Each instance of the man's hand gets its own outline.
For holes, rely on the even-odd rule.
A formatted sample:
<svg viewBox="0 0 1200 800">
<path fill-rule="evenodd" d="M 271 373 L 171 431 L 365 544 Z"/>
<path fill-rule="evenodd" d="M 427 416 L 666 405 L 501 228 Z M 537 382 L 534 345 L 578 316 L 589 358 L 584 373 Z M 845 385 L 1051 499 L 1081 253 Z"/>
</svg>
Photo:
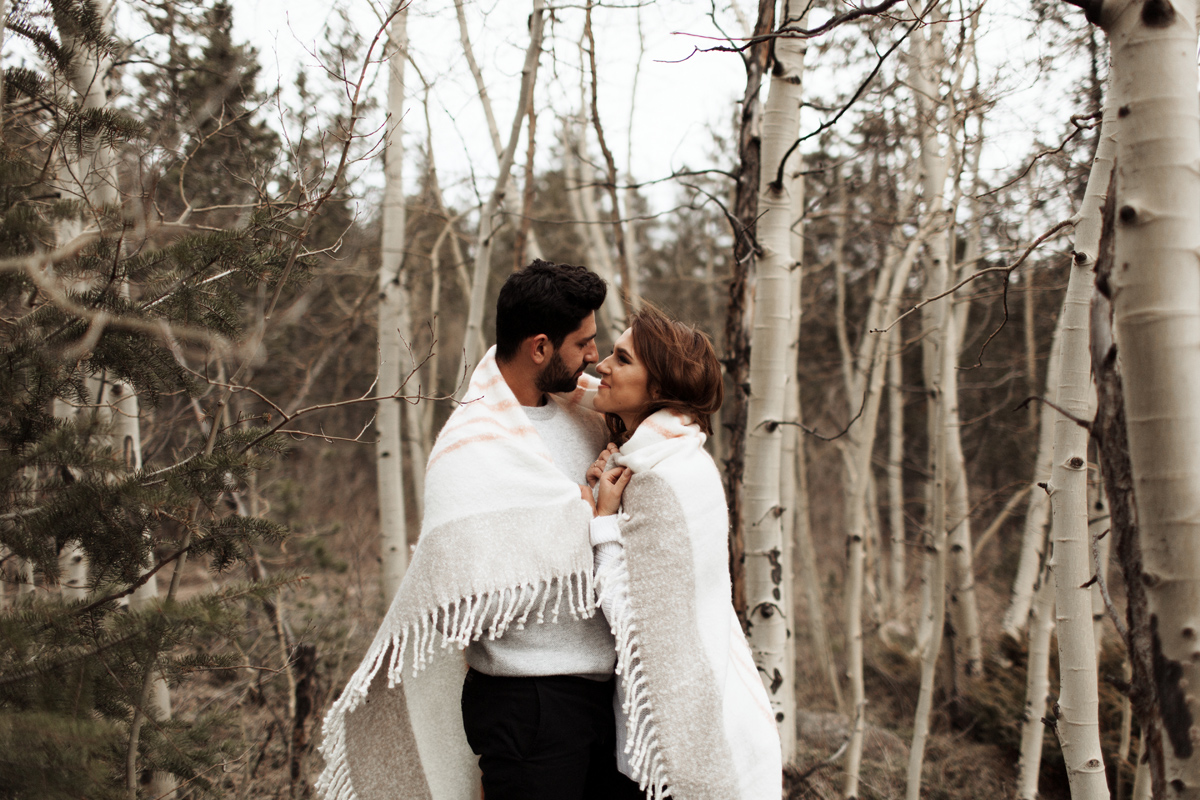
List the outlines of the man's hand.
<svg viewBox="0 0 1200 800">
<path fill-rule="evenodd" d="M 595 487 L 607 467 L 608 461 L 611 457 L 619 451 L 619 447 L 614 443 L 609 443 L 605 450 L 600 453 L 596 461 L 591 464 L 588 469 L 585 476 L 588 486 Z"/>
<path fill-rule="evenodd" d="M 617 466 L 603 472 L 599 481 L 599 496 L 594 516 L 605 516 L 615 514 L 620 507 L 623 493 L 633 474 L 632 470 L 622 466 Z"/>
</svg>

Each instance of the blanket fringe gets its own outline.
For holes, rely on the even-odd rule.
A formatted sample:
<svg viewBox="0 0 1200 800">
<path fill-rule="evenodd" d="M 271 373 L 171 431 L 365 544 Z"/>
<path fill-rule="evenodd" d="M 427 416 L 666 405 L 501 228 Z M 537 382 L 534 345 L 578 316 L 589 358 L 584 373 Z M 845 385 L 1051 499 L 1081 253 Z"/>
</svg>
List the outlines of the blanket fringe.
<svg viewBox="0 0 1200 800">
<path fill-rule="evenodd" d="M 626 717 L 626 740 L 625 749 L 634 778 L 648 800 L 663 800 L 669 792 L 669 779 L 658 740 L 657 727 L 639 653 L 638 627 L 628 610 L 616 620 L 608 620 L 616 641 L 617 661 L 616 672 L 618 676 L 623 710 Z M 624 564 L 625 554 L 623 550 L 618 557 L 600 573 L 598 584 L 598 604 L 606 597 L 605 572 Z"/>
<path fill-rule="evenodd" d="M 486 625 L 488 638 L 500 637 L 511 627 L 521 631 L 534 607 L 538 606 L 537 623 L 543 623 L 546 605 L 552 591 L 556 592 L 550 622 L 557 622 L 565 584 L 568 608 L 573 618 L 589 618 L 596 613 L 595 584 L 591 569 L 584 569 L 552 580 L 511 585 L 445 602 L 422 612 L 415 618 L 385 633 L 382 629 L 361 664 L 327 714 L 322 728 L 323 740 L 318 750 L 327 764 L 315 784 L 318 797 L 328 800 L 358 800 L 350 778 L 346 747 L 346 717 L 360 706 L 367 696 L 371 684 L 386 662 L 387 687 L 392 690 L 401 680 L 408 644 L 412 641 L 411 669 L 413 677 L 426 667 L 434 655 L 439 633 L 441 650 L 453 645 L 460 650 L 483 637 Z M 495 613 L 487 613 L 494 602 Z"/>
</svg>

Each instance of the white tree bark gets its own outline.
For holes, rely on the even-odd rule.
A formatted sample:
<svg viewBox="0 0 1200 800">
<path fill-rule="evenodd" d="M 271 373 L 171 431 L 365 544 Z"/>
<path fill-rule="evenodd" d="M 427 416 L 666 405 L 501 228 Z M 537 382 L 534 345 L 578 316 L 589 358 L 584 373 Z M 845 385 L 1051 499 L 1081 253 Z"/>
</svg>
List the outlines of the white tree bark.
<svg viewBox="0 0 1200 800">
<path fill-rule="evenodd" d="M 848 671 L 850 680 L 853 726 L 847 751 L 845 797 L 857 798 L 865 725 L 865 694 L 863 654 L 862 598 L 864 592 L 865 540 L 867 475 L 873 450 L 887 357 L 886 338 L 879 334 L 867 333 L 861 338 L 854 369 L 854 390 L 849 394 L 848 403 L 852 415 L 861 410 L 860 418 L 849 428 L 842 452 L 846 478 L 845 499 L 845 523 L 848 546 L 848 575 L 846 583 L 846 634 Z M 880 328 L 883 321 L 894 317 L 909 274 L 927 231 L 923 229 L 908 241 L 906 248 L 901 252 L 894 241 L 889 245 L 887 258 L 877 277 L 864 331 Z M 902 200 L 901 207 L 907 210 L 907 200 Z"/>
<path fill-rule="evenodd" d="M 398 12 L 391 22 L 387 51 L 389 123 L 392 127 L 385 152 L 385 182 L 381 213 L 381 254 L 378 317 L 379 357 L 376 393 L 380 399 L 376 419 L 378 441 L 376 447 L 377 484 L 380 517 L 381 591 L 386 600 L 391 600 L 399 586 L 408 563 L 407 519 L 404 492 L 401 429 L 401 401 L 393 397 L 401 388 L 409 361 L 402 333 L 406 321 L 408 300 L 403 278 L 406 214 L 404 193 L 402 184 L 404 79 L 407 45 L 407 6 Z"/>
<path fill-rule="evenodd" d="M 1029 618 L 1029 641 L 1027 663 L 1026 697 L 1018 769 L 1017 800 L 1037 800 L 1045 728 L 1046 706 L 1049 695 L 1049 670 L 1051 634 L 1054 628 L 1054 603 L 1055 589 L 1053 572 L 1046 567 L 1042 572 Z"/>
<path fill-rule="evenodd" d="M 889 342 L 890 353 L 888 363 L 888 456 L 887 467 L 888 513 L 891 542 L 889 555 L 891 594 L 890 615 L 895 618 L 902 614 L 905 606 L 907 553 L 903 479 L 903 395 L 901 389 L 903 378 L 903 360 L 900 346 L 902 337 L 898 326 L 891 334 Z"/>
<path fill-rule="evenodd" d="M 957 337 L 954 311 L 948 300 L 927 305 L 922 312 L 924 377 L 928 394 L 929 468 L 933 478 L 929 488 L 929 528 L 926 534 L 927 551 L 923 572 L 925 583 L 922 612 L 918 642 L 921 654 L 921 679 L 907 774 L 906 797 L 910 800 L 919 798 L 925 749 L 929 732 L 933 690 L 944 630 L 947 553 L 948 482 L 962 482 L 966 479 L 952 471 L 950 439 L 959 436 L 950 411 L 957 406 Z M 941 25 L 930 24 L 931 39 L 927 42 L 923 31 L 914 31 L 909 77 L 916 100 L 925 213 L 937 231 L 929 240 L 926 254 L 927 264 L 926 295 L 938 296 L 949 284 L 949 231 L 952 221 L 946 213 L 944 196 L 949 164 L 938 139 L 938 101 L 945 58 L 941 42 Z M 944 18 L 936 5 L 929 14 L 932 24 Z M 960 627 L 957 632 L 960 639 L 971 635 Z"/>
<path fill-rule="evenodd" d="M 1055 412 L 1050 404 L 1041 403 L 1038 444 L 1031 490 L 1024 524 L 1017 572 L 1008 606 L 1001 623 L 1001 630 L 1012 639 L 1019 639 L 1028 619 L 1046 540 L 1046 528 L 1049 518 L 1049 496 L 1036 485 L 1049 481 L 1053 454 Z M 1052 403 L 1056 403 L 1059 378 L 1059 358 L 1064 315 L 1060 312 L 1051 344 L 1051 348 L 1046 370 L 1044 397 Z"/>
<path fill-rule="evenodd" d="M 584 243 L 589 267 L 608 283 L 610 288 L 599 311 L 600 325 L 609 335 L 614 342 L 627 327 L 624 306 L 614 280 L 614 268 L 594 199 L 595 188 L 591 177 L 584 179 L 583 172 L 591 169 L 582 156 L 586 148 L 586 129 L 569 117 L 563 117 L 564 173 L 568 200 L 578 233 Z"/>
<path fill-rule="evenodd" d="M 948 535 L 949 558 L 952 569 L 952 590 L 949 597 L 957 633 L 954 644 L 959 650 L 955 663 L 960 666 L 966 678 L 971 679 L 982 675 L 982 633 L 974 578 L 973 551 L 970 523 L 970 507 L 965 458 L 962 448 L 960 419 L 958 411 L 957 372 L 959 346 L 962 336 L 956 316 L 953 312 L 949 315 L 952 337 L 946 346 L 953 349 L 955 363 L 943 372 L 942 384 L 946 399 L 945 409 L 947 430 L 946 452 L 947 466 L 947 520 L 950 527 Z"/>
<path fill-rule="evenodd" d="M 907 773 L 906 800 L 919 800 L 925 748 L 929 733 L 936 668 L 942 644 L 946 603 L 947 545 L 947 438 L 951 435 L 948 430 L 946 410 L 947 398 L 940 381 L 947 371 L 953 371 L 956 365 L 953 331 L 953 314 L 947 303 L 935 303 L 934 331 L 943 335 L 933 337 L 935 363 L 930 387 L 930 454 L 933 475 L 927 557 L 930 579 L 929 638 L 921 654 L 921 679 Z"/>
<path fill-rule="evenodd" d="M 1117 157 L 1115 258 L 1112 281 L 1115 338 L 1123 376 L 1129 443 L 1149 611 L 1155 644 L 1155 662 L 1168 798 L 1200 796 L 1200 753 L 1196 723 L 1200 715 L 1200 649 L 1197 645 L 1200 622 L 1200 376 L 1200 223 L 1200 143 L 1195 54 L 1197 4 L 1192 0 L 1111 0 L 1089 10 L 1110 37 L 1114 102 L 1119 104 L 1121 118 Z"/>
<path fill-rule="evenodd" d="M 776 64 L 763 114 L 762 158 L 759 185 L 758 240 L 762 250 L 758 271 L 749 374 L 751 387 L 748 412 L 744 486 L 745 502 L 745 565 L 749 643 L 764 682 L 785 745 L 784 762 L 790 761 L 789 743 L 794 750 L 794 663 L 787 663 L 787 644 L 791 631 L 793 605 L 782 578 L 781 561 L 784 551 L 780 479 L 785 398 L 789 374 L 794 374 L 795 362 L 789 363 L 794 268 L 791 237 L 793 181 L 788 181 L 784 159 L 798 135 L 805 40 L 784 38 L 775 42 Z"/>
<path fill-rule="evenodd" d="M 465 12 L 462 0 L 454 0 L 460 35 L 460 40 L 467 63 L 474 79 L 487 124 L 489 134 L 498 163 L 503 164 L 504 149 L 492 105 L 481 70 L 475 57 L 469 34 Z M 530 227 L 526 243 L 526 251 L 530 259 L 542 259 L 543 254 L 535 231 Z M 522 213 L 518 203 L 517 194 L 505 194 L 502 200 L 503 211 L 510 216 L 517 217 Z M 510 161 L 509 170 L 513 167 Z"/>
<path fill-rule="evenodd" d="M 797 527 L 803 528 L 802 535 L 812 538 L 808 528 L 809 501 L 807 486 L 804 444 L 800 429 L 801 409 L 798 367 L 800 360 L 800 329 L 802 302 L 802 278 L 804 258 L 804 240 L 803 236 L 805 183 L 802 157 L 796 156 L 795 163 L 787 166 L 785 179 L 790 187 L 789 239 L 792 264 L 788 345 L 788 384 L 785 390 L 784 419 L 787 424 L 782 429 L 780 476 L 780 506 L 782 510 L 782 552 L 781 559 L 784 596 L 791 602 L 788 608 L 791 634 L 785 643 L 785 662 L 792 667 L 790 697 L 783 698 L 792 709 L 796 707 L 795 693 L 796 685 L 796 602 L 794 573 Z M 794 762 L 796 746 L 796 724 L 781 727 L 781 743 L 784 763 Z M 819 622 L 821 628 L 820 639 L 828 649 L 828 635 L 824 628 L 824 616 L 821 612 Z M 823 652 L 817 657 L 825 664 L 832 667 L 832 652 Z M 810 631 L 817 626 L 810 615 Z"/>
<path fill-rule="evenodd" d="M 1112 127 L 1114 116 L 1110 101 L 1076 226 L 1074 256 L 1063 307 L 1059 365 L 1060 374 L 1056 404 L 1066 415 L 1056 412 L 1052 466 L 1049 485 L 1052 548 L 1051 566 L 1055 579 L 1060 682 L 1059 698 L 1054 710 L 1056 731 L 1064 756 L 1073 799 L 1093 800 L 1109 798 L 1099 734 L 1098 677 L 1090 590 L 1086 587 L 1092 574 L 1088 514 L 1087 463 L 1088 431 L 1075 420 L 1088 418 L 1093 394 L 1089 345 L 1090 310 L 1093 268 L 1100 244 L 1101 215 L 1112 167 Z"/>
<path fill-rule="evenodd" d="M 479 361 L 482 322 L 487 293 L 494 228 L 494 219 L 505 194 L 523 121 L 533 93 L 541 50 L 544 20 L 544 0 L 533 0 L 533 11 L 530 17 L 530 41 L 523 68 L 519 97 L 507 145 L 501 157 L 497 180 L 492 192 L 481 211 L 464 344 L 464 357 L 460 374 L 468 374 Z"/>
</svg>

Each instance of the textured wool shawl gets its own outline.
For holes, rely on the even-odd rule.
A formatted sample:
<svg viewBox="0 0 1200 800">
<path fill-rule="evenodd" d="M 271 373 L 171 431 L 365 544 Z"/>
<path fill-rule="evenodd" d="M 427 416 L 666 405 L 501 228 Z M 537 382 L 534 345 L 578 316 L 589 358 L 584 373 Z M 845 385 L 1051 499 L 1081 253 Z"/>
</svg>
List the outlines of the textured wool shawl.
<svg viewBox="0 0 1200 800">
<path fill-rule="evenodd" d="M 462 800 L 478 796 L 478 770 L 463 731 L 459 702 L 465 665 L 460 649 L 482 636 L 499 637 L 511 626 L 557 621 L 562 610 L 585 618 L 595 613 L 592 555 L 587 530 L 592 513 L 575 483 L 563 475 L 500 373 L 492 347 L 475 370 L 463 403 L 452 415 L 437 438 L 427 465 L 424 518 L 419 541 L 400 587 L 369 650 L 324 721 L 321 751 L 327 764 L 317 783 L 318 794 L 327 800 Z M 597 381 L 586 376 L 572 395 L 551 396 L 566 411 L 603 430 L 602 417 L 588 409 Z"/>
<path fill-rule="evenodd" d="M 670 795 L 673 800 L 778 800 L 783 792 L 780 741 L 768 698 L 730 601 L 727 534 L 728 514 L 718 469 L 703 448 L 705 434 L 670 411 L 658 411 L 641 423 L 613 460 L 635 472 L 624 493 L 620 518 L 622 555 L 596 575 L 602 599 L 609 588 L 605 577 L 610 569 L 628 572 L 610 583 L 627 596 L 610 623 L 616 637 L 622 706 L 617 724 L 624 724 L 625 751 L 634 777 L 651 798 Z"/>
</svg>

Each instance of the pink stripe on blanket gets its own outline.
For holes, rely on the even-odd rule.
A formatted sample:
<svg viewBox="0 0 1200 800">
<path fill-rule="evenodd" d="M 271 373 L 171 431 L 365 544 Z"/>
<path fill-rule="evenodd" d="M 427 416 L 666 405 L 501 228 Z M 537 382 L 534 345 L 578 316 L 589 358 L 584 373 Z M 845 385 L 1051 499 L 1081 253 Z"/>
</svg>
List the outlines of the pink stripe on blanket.
<svg viewBox="0 0 1200 800">
<path fill-rule="evenodd" d="M 536 433 L 536 429 L 529 425 L 506 425 L 503 421 L 490 417 L 476 416 L 457 423 L 452 427 L 446 426 L 438 438 L 446 441 L 449 446 L 449 440 L 459 432 L 472 426 L 483 425 L 490 425 L 507 432 L 515 438 L 523 438 L 531 436 Z"/>
<path fill-rule="evenodd" d="M 481 433 L 461 439 L 448 445 L 431 455 L 426 469 L 431 468 L 436 461 L 447 454 L 465 446 L 486 441 L 505 440 L 514 438 L 509 433 L 510 429 L 504 429 L 506 433 Z M 554 465 L 553 457 L 548 453 L 543 451 L 535 454 Z M 525 430 L 533 431 L 532 427 Z"/>
<path fill-rule="evenodd" d="M 481 391 L 495 386 L 504 381 L 503 375 L 498 373 L 497 374 L 477 384 L 472 384 L 469 388 Z"/>
<path fill-rule="evenodd" d="M 678 431 L 672 430 L 661 425 L 651 417 L 642 422 L 641 426 L 649 427 L 648 428 L 666 439 L 680 438 L 687 435 L 688 431 Z"/>
</svg>

